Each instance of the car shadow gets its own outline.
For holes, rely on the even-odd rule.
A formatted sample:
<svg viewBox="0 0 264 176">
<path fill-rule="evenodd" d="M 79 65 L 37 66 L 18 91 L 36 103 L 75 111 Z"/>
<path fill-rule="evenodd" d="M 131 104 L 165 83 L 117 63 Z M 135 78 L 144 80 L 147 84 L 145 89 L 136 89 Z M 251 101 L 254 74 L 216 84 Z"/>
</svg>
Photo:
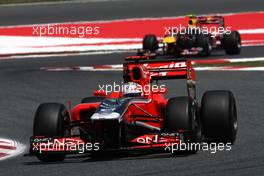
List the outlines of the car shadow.
<svg viewBox="0 0 264 176">
<path fill-rule="evenodd" d="M 38 161 L 35 157 L 34 160 L 35 161 L 24 162 L 24 165 L 38 165 L 67 164 L 95 162 L 114 161 L 118 160 L 119 161 L 136 160 L 157 159 L 163 158 L 182 157 L 187 157 L 193 154 L 180 153 L 176 153 L 172 154 L 167 152 L 159 151 L 148 151 L 132 152 L 126 151 L 128 152 L 124 152 L 120 151 L 122 152 L 105 152 L 93 154 L 86 154 L 70 155 L 66 157 L 64 161 L 60 162 L 44 162 Z M 27 157 L 33 157 L 35 156 L 24 156 Z"/>
</svg>

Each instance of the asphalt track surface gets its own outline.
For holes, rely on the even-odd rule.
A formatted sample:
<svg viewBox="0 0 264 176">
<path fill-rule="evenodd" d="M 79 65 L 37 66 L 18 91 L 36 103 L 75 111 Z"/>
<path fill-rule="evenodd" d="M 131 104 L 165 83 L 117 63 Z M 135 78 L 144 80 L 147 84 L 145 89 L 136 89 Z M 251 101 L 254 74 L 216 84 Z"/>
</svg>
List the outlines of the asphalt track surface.
<svg viewBox="0 0 264 176">
<path fill-rule="evenodd" d="M 219 13 L 263 10 L 264 2 L 261 0 L 241 0 L 237 1 L 223 0 L 186 0 L 182 1 L 164 0 L 123 0 L 117 1 L 94 2 L 69 4 L 49 5 L 44 5 L 22 6 L 18 7 L 12 6 L 13 7 L 0 6 L 0 26 L 6 25 L 35 24 L 55 22 L 87 20 L 105 20 L 118 19 L 142 17 L 160 17 L 184 15 L 191 13 L 196 14 Z"/>
<path fill-rule="evenodd" d="M 220 71 L 202 71 L 197 73 L 197 81 L 198 97 L 201 97 L 202 93 L 207 90 L 218 89 L 227 89 L 232 90 L 237 100 L 238 114 L 238 124 L 239 130 L 236 143 L 232 148 L 231 152 L 224 151 L 220 151 L 215 154 L 208 152 L 200 152 L 196 155 L 184 156 L 173 156 L 161 153 L 140 155 L 136 154 L 122 154 L 106 156 L 95 159 L 88 157 L 68 157 L 64 163 L 51 163 L 43 164 L 33 157 L 27 156 L 20 156 L 0 162 L 0 175 L 37 175 L 41 176 L 52 175 L 132 175 L 136 176 L 143 175 L 236 175 L 263 175 L 264 161 L 264 152 L 263 148 L 264 128 L 263 110 L 264 101 L 263 97 L 264 93 L 264 72 L 242 72 L 230 71 L 226 72 Z M 65 103 L 71 99 L 75 105 L 84 97 L 91 94 L 94 89 L 100 84 L 113 83 L 114 81 L 121 82 L 122 77 L 121 72 L 79 72 L 75 71 L 55 72 L 40 71 L 39 67 L 89 66 L 87 65 L 116 64 L 121 63 L 126 53 L 118 54 L 80 56 L 45 58 L 32 58 L 0 61 L 0 79 L 1 83 L 0 100 L 0 131 L 1 137 L 13 138 L 25 144 L 27 144 L 32 131 L 33 115 L 39 103 L 46 102 L 60 102 Z M 198 7 L 199 13 L 260 10 L 259 4 L 254 8 L 249 4 L 244 4 L 239 1 L 240 6 L 234 6 L 224 5 L 226 1 L 221 2 L 217 1 L 213 1 L 219 6 L 212 9 Z M 264 47 L 246 47 L 239 57 L 258 57 L 263 56 L 263 51 Z M 169 81 L 169 89 L 171 86 L 169 96 L 176 95 L 184 95 L 185 85 L 182 81 L 175 85 L 172 81 Z M 156 5 L 151 7 L 154 9 L 144 12 L 139 10 L 139 14 L 127 16 L 121 11 L 113 12 L 113 18 L 144 16 L 154 15 L 153 11 L 158 10 Z M 21 17 L 21 21 L 15 21 L 14 24 L 40 22 L 44 22 L 39 19 L 36 21 Z M 162 12 L 156 12 L 161 16 L 169 16 L 171 12 L 165 10 Z M 176 7 L 177 3 L 175 3 L 175 13 L 172 15 L 182 15 Z M 227 57 L 220 53 L 212 57 L 215 58 Z M 185 11 L 195 8 L 192 5 L 186 6 Z M 68 11 L 72 8 L 77 11 L 74 6 L 65 6 Z M 1 20 L 3 13 L 1 8 L 0 13 Z M 117 4 L 112 5 L 119 7 L 118 2 Z M 146 2 L 141 6 L 147 6 Z M 100 5 L 95 3 L 92 6 Z M 61 20 L 60 17 L 55 20 Z M 186 4 L 182 2 L 178 4 Z M 12 17 L 16 20 L 20 19 Z"/>
</svg>

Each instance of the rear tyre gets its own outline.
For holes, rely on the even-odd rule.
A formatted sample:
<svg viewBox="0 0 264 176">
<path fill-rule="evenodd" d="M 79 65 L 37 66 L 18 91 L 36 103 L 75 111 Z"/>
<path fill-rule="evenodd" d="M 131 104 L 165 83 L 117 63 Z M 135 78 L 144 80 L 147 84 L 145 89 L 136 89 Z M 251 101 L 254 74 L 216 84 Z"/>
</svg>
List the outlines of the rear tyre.
<svg viewBox="0 0 264 176">
<path fill-rule="evenodd" d="M 222 90 L 218 90 L 214 91 L 209 91 L 205 92 L 202 98 L 201 117 L 201 119 L 203 127 L 205 137 L 214 141 L 224 143 L 234 143 L 236 138 L 237 130 L 237 115 L 235 99 L 232 93 L 233 92 Z"/>
<path fill-rule="evenodd" d="M 154 52 L 159 48 L 158 43 L 157 37 L 155 35 L 149 34 L 150 35 L 146 35 L 143 39 L 143 50 L 145 51 L 149 51 Z"/>
<path fill-rule="evenodd" d="M 65 136 L 70 134 L 70 130 L 66 127 L 70 120 L 68 111 L 67 111 L 65 106 L 61 104 L 57 103 L 46 103 L 39 105 L 39 106 L 35 114 L 33 130 L 33 136 L 61 137 Z M 57 154 L 53 153 L 49 154 L 45 153 L 39 153 L 36 155 L 39 160 L 45 162 L 50 162 L 63 161 L 66 155 L 61 153 Z"/>
<path fill-rule="evenodd" d="M 222 41 L 222 45 L 227 55 L 228 54 L 233 55 L 240 54 L 241 48 L 241 40 L 239 32 L 235 31 L 233 31 L 229 34 L 224 34 Z"/>
<path fill-rule="evenodd" d="M 211 37 L 209 35 L 199 34 L 196 37 L 196 43 L 197 47 L 198 47 L 202 48 L 202 52 L 201 50 L 198 55 L 202 57 L 206 57 L 210 55 L 212 48 Z"/>
<path fill-rule="evenodd" d="M 191 98 L 187 97 L 176 97 L 169 99 L 169 100 L 167 104 L 166 111 L 165 121 L 164 126 L 165 131 L 170 132 L 178 132 L 181 130 L 186 131 L 184 134 L 184 143 L 188 144 L 189 143 L 199 143 L 201 139 L 202 135 L 201 125 L 199 117 L 197 112 L 197 108 L 194 102 Z M 196 148 L 186 148 L 188 149 L 184 152 L 193 153 L 195 153 L 199 150 Z"/>
</svg>

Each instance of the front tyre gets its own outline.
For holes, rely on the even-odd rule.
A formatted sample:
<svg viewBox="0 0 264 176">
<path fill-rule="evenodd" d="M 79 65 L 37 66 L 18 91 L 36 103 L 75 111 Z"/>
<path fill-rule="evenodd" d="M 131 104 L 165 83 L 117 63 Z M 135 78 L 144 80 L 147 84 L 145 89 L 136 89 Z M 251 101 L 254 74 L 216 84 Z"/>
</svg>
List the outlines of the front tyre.
<svg viewBox="0 0 264 176">
<path fill-rule="evenodd" d="M 201 119 L 203 127 L 205 137 L 214 141 L 221 143 L 234 143 L 236 138 L 237 130 L 237 113 L 235 99 L 232 93 L 233 92 L 222 90 L 218 90 L 214 91 L 209 91 L 205 92 L 202 98 L 201 115 Z"/>
<path fill-rule="evenodd" d="M 187 144 L 190 143 L 199 143 L 201 139 L 202 135 L 200 120 L 197 112 L 197 108 L 195 102 L 189 97 L 177 97 L 169 99 L 166 108 L 166 113 L 164 125 L 164 130 L 168 132 L 174 132 L 185 131 L 184 134 L 184 140 L 183 142 Z M 186 153 L 187 152 L 192 153 L 195 153 L 199 150 L 195 148 L 196 149 L 187 149 Z"/>
<path fill-rule="evenodd" d="M 70 134 L 70 130 L 66 128 L 69 122 L 70 118 L 69 119 L 69 114 L 64 105 L 57 103 L 46 103 L 39 105 L 39 106 L 35 114 L 33 130 L 33 136 L 61 137 L 65 136 Z M 46 162 L 50 162 L 63 161 L 65 157 L 65 154 L 59 153 L 48 153 L 50 154 L 44 153 L 39 153 L 38 152 L 37 157 L 40 161 Z"/>
</svg>

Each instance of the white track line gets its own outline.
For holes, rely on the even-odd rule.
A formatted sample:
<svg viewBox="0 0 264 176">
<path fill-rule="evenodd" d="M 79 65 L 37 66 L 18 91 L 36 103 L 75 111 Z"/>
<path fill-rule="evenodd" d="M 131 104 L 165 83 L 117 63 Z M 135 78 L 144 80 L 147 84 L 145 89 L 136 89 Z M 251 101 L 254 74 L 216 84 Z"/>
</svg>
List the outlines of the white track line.
<svg viewBox="0 0 264 176">
<path fill-rule="evenodd" d="M 86 66 L 66 67 L 42 67 L 41 70 L 52 71 L 122 71 L 123 67 L 123 65 L 121 64 L 116 64 L 112 65 L 106 65 L 90 66 Z M 250 67 L 228 66 L 221 66 L 219 67 L 215 66 L 211 66 L 213 67 L 207 66 L 209 67 L 193 67 L 198 71 L 264 71 L 264 67 Z M 249 62 L 251 62 L 264 61 L 264 57 L 257 57 L 253 58 L 247 58 L 227 59 L 221 59 L 219 60 L 224 60 L 229 62 L 230 63 Z M 215 64 L 214 63 L 215 60 L 202 60 L 204 61 L 212 61 L 211 64 Z M 194 66 L 195 64 L 195 60 L 193 60 Z M 210 64 L 209 62 L 207 63 Z"/>
<path fill-rule="evenodd" d="M 260 61 L 264 61 L 264 57 L 256 57 L 252 58 L 244 58 L 230 59 L 226 59 L 232 63 L 241 62 L 253 62 Z"/>
<path fill-rule="evenodd" d="M 23 48 L 30 47 L 28 48 L 41 47 L 62 47 L 66 45 L 70 47 L 73 47 L 70 45 L 83 45 L 87 44 L 92 45 L 100 45 L 104 44 L 108 45 L 112 43 L 117 43 L 115 44 L 122 43 L 129 44 L 129 42 L 142 42 L 142 38 L 77 38 L 57 37 L 49 37 L 29 36 L 5 36 L 7 35 L 1 36 L 0 34 L 0 38 L 1 44 L 0 42 L 0 47 L 18 47 Z"/>
<path fill-rule="evenodd" d="M 120 68 L 103 68 L 85 67 L 76 67 L 74 68 L 67 67 L 63 68 L 40 68 L 43 70 L 50 71 L 54 72 L 53 71 L 88 71 L 88 72 L 90 71 L 94 72 L 99 71 L 121 71 L 124 69 Z M 264 67 L 248 67 L 244 68 L 226 67 L 195 67 L 193 68 L 197 71 L 264 71 Z"/>
<path fill-rule="evenodd" d="M 264 34 L 264 28 L 258 28 L 254 29 L 242 29 L 238 30 L 240 34 Z"/>
<path fill-rule="evenodd" d="M 75 38 L 53 37 L 33 37 L 11 36 L 0 36 L 0 55 L 22 55 L 22 54 L 26 55 L 51 53 L 56 54 L 57 52 L 59 56 L 63 52 L 84 52 L 107 51 L 116 51 L 123 50 L 138 49 L 142 48 L 142 42 L 141 44 L 142 39 L 138 38 L 113 38 L 109 39 L 103 38 L 95 38 L 91 39 L 83 38 Z M 262 44 L 251 43 L 254 42 L 262 42 L 264 45 L 264 41 L 254 40 L 252 41 L 243 41 L 243 45 L 250 46 L 254 46 Z"/>
<path fill-rule="evenodd" d="M 0 60 L 19 59 L 30 58 L 49 58 L 56 57 L 64 59 L 65 56 L 76 56 L 76 55 L 80 56 L 93 55 L 110 54 L 119 53 L 130 52 L 132 51 L 124 50 L 122 51 L 101 51 L 89 52 L 73 53 L 63 53 L 57 54 L 52 53 L 40 54 L 21 55 L 17 55 L 2 57 L 0 57 Z"/>
<path fill-rule="evenodd" d="M 0 153 L 5 154 L 6 154 L 6 156 L 2 156 L 0 157 L 0 161 L 3 160 L 13 157 L 23 154 L 26 148 L 27 147 L 23 144 L 14 140 L 4 138 L 0 138 L 0 145 L 3 147 L 0 147 Z M 15 149 L 9 149 L 9 147 L 13 147 Z M 4 148 L 5 147 L 7 148 Z"/>
<path fill-rule="evenodd" d="M 197 71 L 264 71 L 264 67 L 252 67 L 242 68 L 238 68 L 222 67 L 195 67 L 197 68 L 193 68 Z"/>
</svg>

